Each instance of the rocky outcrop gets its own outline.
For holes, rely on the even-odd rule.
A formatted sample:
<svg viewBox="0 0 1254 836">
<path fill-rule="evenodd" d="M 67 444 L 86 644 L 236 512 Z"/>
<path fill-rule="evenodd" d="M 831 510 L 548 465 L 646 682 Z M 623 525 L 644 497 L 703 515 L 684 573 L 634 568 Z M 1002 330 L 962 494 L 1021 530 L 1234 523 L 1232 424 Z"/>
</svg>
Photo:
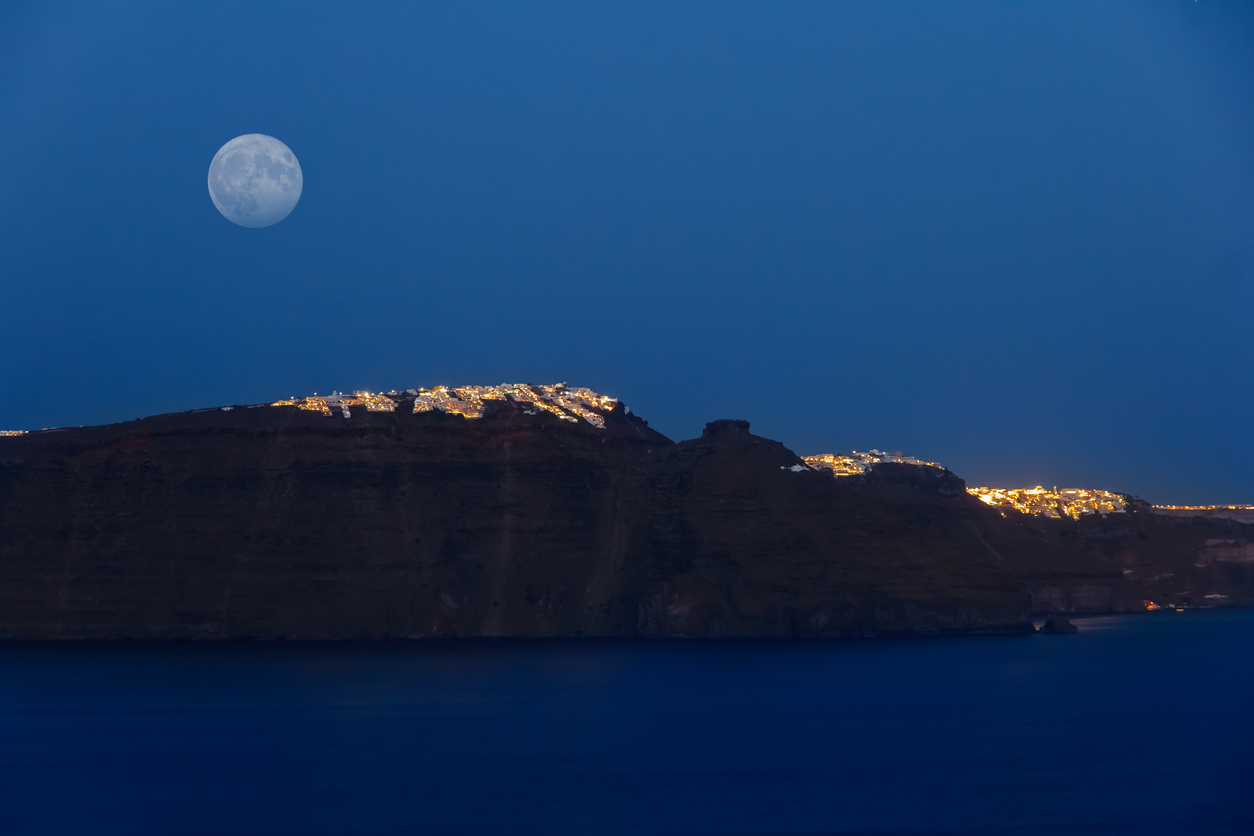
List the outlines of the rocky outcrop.
<svg viewBox="0 0 1254 836">
<path fill-rule="evenodd" d="M 1085 534 L 1092 544 L 1091 548 L 1116 562 L 1129 580 L 1142 590 L 1144 598 L 1164 606 L 1254 606 L 1254 523 L 1235 515 L 1205 513 L 1192 516 L 1167 515 L 1135 498 L 1129 498 L 1129 512 L 1125 520 L 1111 519 L 1084 521 Z"/>
<path fill-rule="evenodd" d="M 1157 514 L 1148 504 L 1128 496 L 1126 513 L 1083 515 L 1078 520 L 1031 517 L 1011 511 L 999 520 L 989 517 L 985 531 L 1033 596 L 1033 611 L 1041 613 L 1105 613 L 1143 610 L 1145 600 L 1168 606 L 1254 606 L 1254 525 L 1223 518 L 1182 518 Z"/>
<path fill-rule="evenodd" d="M 1039 633 L 1050 635 L 1061 635 L 1076 634 L 1079 632 L 1078 627 L 1066 619 L 1061 617 L 1052 617 L 1047 619 L 1039 629 Z"/>
<path fill-rule="evenodd" d="M 904 512 L 920 523 L 953 533 L 964 527 L 975 534 L 996 562 L 1022 582 L 1031 596 L 1033 614 L 1142 612 L 1148 600 L 1164 606 L 1254 606 L 1254 526 L 1228 513 L 1191 516 L 1166 515 L 1135 497 L 1125 497 L 1127 512 L 1083 515 L 1078 519 L 1045 517 L 989 506 L 966 493 L 963 481 L 942 467 L 884 463 L 873 466 L 867 473 L 839 480 Z"/>
<path fill-rule="evenodd" d="M 109 426 L 60 430 L 0 438 L 0 638 L 331 638 L 433 636 L 850 636 L 1031 631 L 1028 614 L 1134 612 L 1148 599 L 1166 606 L 1254 606 L 1254 525 L 1229 516 L 1167 516 L 1130 497 L 1127 513 L 1053 519 L 990 507 L 967 493 L 962 479 L 941 467 L 885 461 L 842 479 L 813 470 L 782 444 L 753 435 L 746 421 L 712 421 L 700 438 L 675 444 L 608 398 L 588 403 L 600 424 L 505 396 L 476 400 L 473 419 L 436 409 L 415 412 L 412 396 L 389 408 L 299 409 L 295 404 L 195 411 Z"/>
<path fill-rule="evenodd" d="M 956 538 L 964 536 L 977 543 L 991 562 L 1018 578 L 1030 595 L 1032 613 L 1077 612 L 1125 612 L 1143 609 L 1140 589 L 1127 580 L 1117 564 L 1105 556 L 1093 553 L 1083 531 L 1069 520 L 1056 520 L 1011 511 L 1005 514 L 981 502 L 966 491 L 964 480 L 942 467 L 884 463 L 873 465 L 866 474 L 839 479 L 859 492 L 900 510 L 918 523 Z"/>
<path fill-rule="evenodd" d="M 1020 584 L 992 562 L 969 533 L 923 525 L 893 502 L 872 498 L 828 476 L 799 466 L 799 459 L 781 444 L 749 434 L 746 421 L 721 421 L 710 424 L 701 438 L 676 445 L 659 455 L 650 486 L 650 552 L 660 583 L 645 590 L 640 632 L 653 635 L 870 635 L 1021 630 L 1017 608 L 1028 605 Z"/>
<path fill-rule="evenodd" d="M 1030 631 L 1028 593 L 968 520 L 918 512 L 939 496 L 907 485 L 846 485 L 807 468 L 784 445 L 752 435 L 744 421 L 713 422 L 700 439 L 674 444 L 616 405 L 599 428 L 505 400 L 486 401 L 482 418 L 411 409 L 324 415 L 287 405 L 162 415 L 130 423 L 0 438 L 0 636 L 28 638 L 344 638 L 442 636 L 847 636 Z"/>
</svg>

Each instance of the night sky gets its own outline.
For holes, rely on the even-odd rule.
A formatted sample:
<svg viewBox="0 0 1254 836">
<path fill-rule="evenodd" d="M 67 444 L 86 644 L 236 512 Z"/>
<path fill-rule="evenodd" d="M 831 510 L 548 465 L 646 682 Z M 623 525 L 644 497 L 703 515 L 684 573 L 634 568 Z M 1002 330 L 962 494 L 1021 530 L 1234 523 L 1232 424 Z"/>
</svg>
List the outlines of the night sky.
<svg viewBox="0 0 1254 836">
<path fill-rule="evenodd" d="M 971 484 L 1111 488 L 1161 503 L 1254 503 L 1254 326 L 1254 4 L 1242 2 L 1049 2 L 367 3 L 7 3 L 0 20 L 0 430 L 105 423 L 165 412 L 339 390 L 562 381 L 619 397 L 672 439 L 692 438 L 713 418 L 743 418 L 800 454 L 881 448 L 944 463 Z M 236 227 L 217 212 L 205 186 L 210 159 L 223 143 L 244 133 L 269 133 L 289 145 L 304 167 L 304 196 L 287 220 L 265 230 Z"/>
</svg>

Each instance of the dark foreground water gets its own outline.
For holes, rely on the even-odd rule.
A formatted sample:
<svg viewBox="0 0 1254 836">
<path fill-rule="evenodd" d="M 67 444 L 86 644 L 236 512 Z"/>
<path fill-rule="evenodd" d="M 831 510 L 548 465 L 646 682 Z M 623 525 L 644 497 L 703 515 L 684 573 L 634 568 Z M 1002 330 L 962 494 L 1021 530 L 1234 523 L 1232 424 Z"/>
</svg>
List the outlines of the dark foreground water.
<svg viewBox="0 0 1254 836">
<path fill-rule="evenodd" d="M 1254 612 L 1154 613 L 1083 620 L 1079 636 L 813 642 L 492 642 L 13 645 L 0 645 L 0 834 L 191 834 L 616 833 L 735 834 L 812 833 L 1254 833 Z"/>
</svg>

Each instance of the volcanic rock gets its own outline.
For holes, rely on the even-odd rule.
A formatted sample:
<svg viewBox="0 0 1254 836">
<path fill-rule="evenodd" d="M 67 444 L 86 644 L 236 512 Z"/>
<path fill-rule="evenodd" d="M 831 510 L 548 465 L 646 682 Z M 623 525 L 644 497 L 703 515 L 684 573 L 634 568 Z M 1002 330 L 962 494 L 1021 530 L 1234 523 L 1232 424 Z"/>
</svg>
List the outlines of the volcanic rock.
<svg viewBox="0 0 1254 836">
<path fill-rule="evenodd" d="M 1046 619 L 1038 631 L 1043 634 L 1053 634 L 1057 635 L 1066 634 L 1077 634 L 1079 631 L 1075 625 L 1066 619 L 1061 617 L 1053 617 Z"/>
<path fill-rule="evenodd" d="M 1083 515 L 1078 519 L 1052 519 L 1007 511 L 1004 516 L 992 508 L 976 509 L 983 516 L 978 525 L 991 546 L 1004 557 L 1006 566 L 1023 582 L 1033 597 L 1033 613 L 1100 613 L 1142 611 L 1144 599 L 1168 606 L 1254 606 L 1254 524 L 1221 517 L 1161 515 L 1145 502 L 1129 496 L 1125 513 Z"/>
<path fill-rule="evenodd" d="M 940 466 L 882 462 L 859 474 L 839 477 L 839 481 L 910 516 L 914 521 L 959 537 L 963 531 L 980 542 L 992 560 L 1019 579 L 1031 595 L 1033 614 L 1134 612 L 1143 610 L 1145 599 L 1166 606 L 1254 606 L 1254 525 L 1239 511 L 1198 509 L 1188 516 L 1179 510 L 1165 512 L 1134 497 L 1123 496 L 1126 512 L 1053 518 L 989 506 L 967 493 L 962 479 Z"/>
<path fill-rule="evenodd" d="M 946 511 L 963 501 L 943 479 L 928 492 L 908 483 L 848 484 L 811 470 L 780 443 L 755 436 L 744 421 L 713 421 L 699 439 L 674 444 L 618 405 L 605 413 L 603 428 L 507 400 L 485 401 L 482 418 L 413 409 L 413 400 L 401 398 L 394 411 L 338 410 L 324 414 L 286 405 L 203 410 L 119 424 L 0 438 L 0 636 L 11 638 L 377 638 L 455 636 L 855 636 L 1030 631 L 1030 596 L 967 515 Z"/>
</svg>

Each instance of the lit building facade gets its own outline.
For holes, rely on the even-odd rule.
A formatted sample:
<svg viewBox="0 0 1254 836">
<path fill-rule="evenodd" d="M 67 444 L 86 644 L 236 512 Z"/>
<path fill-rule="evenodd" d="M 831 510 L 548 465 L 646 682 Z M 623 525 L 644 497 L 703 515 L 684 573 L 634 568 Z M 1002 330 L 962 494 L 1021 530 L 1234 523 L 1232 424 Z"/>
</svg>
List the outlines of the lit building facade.
<svg viewBox="0 0 1254 836">
<path fill-rule="evenodd" d="M 413 397 L 413 413 L 437 411 L 473 419 L 483 417 L 487 403 L 509 401 L 521 405 L 526 413 L 537 414 L 542 411 L 566 421 L 575 422 L 584 421 L 598 428 L 604 428 L 605 414 L 613 410 L 619 401 L 585 388 L 559 385 L 503 384 L 495 386 L 435 387 L 431 389 L 416 389 L 379 394 L 359 390 L 347 395 L 336 392 L 327 396 L 316 395 L 273 402 L 270 406 L 294 406 L 302 410 L 315 411 L 329 416 L 338 411 L 345 418 L 351 417 L 351 408 L 362 408 L 374 412 L 392 412 L 407 395 Z"/>
<path fill-rule="evenodd" d="M 1068 517 L 1077 519 L 1084 515 L 1096 513 L 1102 515 L 1127 512 L 1127 505 L 1125 496 L 1108 491 L 1092 489 L 1048 489 L 1040 486 L 1029 488 L 1009 489 L 981 487 L 969 487 L 967 491 L 987 504 L 1002 509 L 1013 509 L 1024 513 L 1056 518 Z"/>
<path fill-rule="evenodd" d="M 825 454 L 802 457 L 804 462 L 812 469 L 829 471 L 836 477 L 854 476 L 869 471 L 873 465 L 881 463 L 899 463 L 932 468 L 943 469 L 942 465 L 936 463 L 923 461 L 911 456 L 905 456 L 899 452 L 887 453 L 873 449 L 867 452 L 852 451 L 849 455 L 839 455 Z"/>
</svg>

